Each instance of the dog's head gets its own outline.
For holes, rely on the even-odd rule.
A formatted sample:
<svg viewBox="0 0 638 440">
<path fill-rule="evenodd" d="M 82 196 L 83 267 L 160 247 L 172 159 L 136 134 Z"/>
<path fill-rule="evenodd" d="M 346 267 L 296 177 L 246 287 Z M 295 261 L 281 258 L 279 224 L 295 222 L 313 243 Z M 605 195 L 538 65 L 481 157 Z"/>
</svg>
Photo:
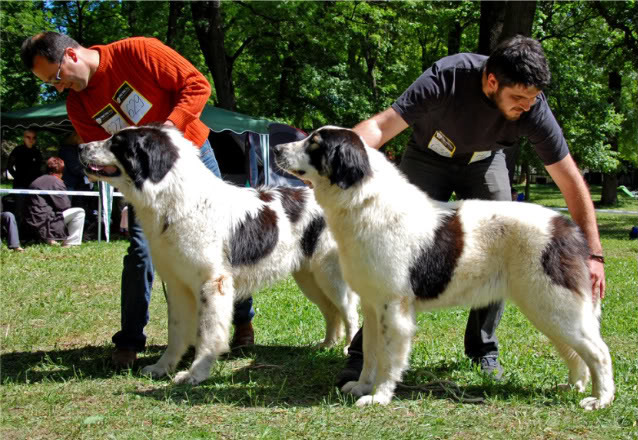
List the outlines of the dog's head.
<svg viewBox="0 0 638 440">
<path fill-rule="evenodd" d="M 359 183 L 366 177 L 372 174 L 370 163 L 363 140 L 353 131 L 349 129 L 331 126 L 326 126 L 316 130 L 303 140 L 274 147 L 276 163 L 283 169 L 316 186 L 325 181 L 344 189 L 348 188 Z"/>
<path fill-rule="evenodd" d="M 140 190 L 146 180 L 156 184 L 163 179 L 179 156 L 177 149 L 170 137 L 177 131 L 166 126 L 156 125 L 150 125 L 139 127 L 130 127 L 122 130 L 105 140 L 88 143 L 80 145 L 80 160 L 87 175 L 96 179 L 106 181 L 121 189 L 132 186 Z"/>
</svg>

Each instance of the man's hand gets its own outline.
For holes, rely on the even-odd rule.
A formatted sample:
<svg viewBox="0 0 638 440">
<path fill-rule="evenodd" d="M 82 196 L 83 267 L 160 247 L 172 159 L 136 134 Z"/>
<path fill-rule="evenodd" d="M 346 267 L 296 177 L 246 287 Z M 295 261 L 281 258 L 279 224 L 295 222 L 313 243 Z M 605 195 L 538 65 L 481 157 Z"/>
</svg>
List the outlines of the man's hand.
<svg viewBox="0 0 638 440">
<path fill-rule="evenodd" d="M 606 285 L 605 280 L 604 264 L 601 262 L 593 259 L 589 259 L 588 263 L 590 271 L 590 275 L 592 284 L 592 295 L 595 302 L 597 300 L 596 295 L 599 295 L 600 299 L 603 299 L 605 295 L 605 289 Z"/>
<path fill-rule="evenodd" d="M 175 124 L 170 120 L 166 120 L 163 125 L 167 125 L 170 126 L 175 127 Z"/>
</svg>

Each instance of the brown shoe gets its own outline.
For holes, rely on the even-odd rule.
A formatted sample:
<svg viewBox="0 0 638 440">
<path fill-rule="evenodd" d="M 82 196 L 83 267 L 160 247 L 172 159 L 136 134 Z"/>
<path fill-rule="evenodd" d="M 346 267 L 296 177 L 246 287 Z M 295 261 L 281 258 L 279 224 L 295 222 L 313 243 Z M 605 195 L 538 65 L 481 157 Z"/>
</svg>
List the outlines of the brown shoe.
<svg viewBox="0 0 638 440">
<path fill-rule="evenodd" d="M 254 332 L 251 321 L 250 323 L 235 326 L 235 330 L 232 341 L 230 346 L 231 350 L 241 347 L 249 346 L 254 345 Z"/>
<path fill-rule="evenodd" d="M 113 366 L 118 369 L 124 369 L 132 367 L 137 358 L 137 353 L 133 350 L 125 348 L 117 348 L 117 346 L 112 354 L 111 358 Z"/>
</svg>

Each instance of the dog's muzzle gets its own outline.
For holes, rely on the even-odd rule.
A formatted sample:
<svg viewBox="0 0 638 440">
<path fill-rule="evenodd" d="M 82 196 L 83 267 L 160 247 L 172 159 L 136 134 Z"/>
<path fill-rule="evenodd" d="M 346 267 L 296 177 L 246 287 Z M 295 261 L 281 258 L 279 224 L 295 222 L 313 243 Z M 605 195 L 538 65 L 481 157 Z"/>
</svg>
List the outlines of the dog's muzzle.
<svg viewBox="0 0 638 440">
<path fill-rule="evenodd" d="M 94 176 L 111 177 L 118 177 L 121 173 L 119 168 L 110 164 L 104 165 L 99 164 L 92 156 L 93 149 L 97 143 L 94 142 L 83 144 L 78 145 L 80 162 L 82 164 L 85 174 Z"/>
</svg>

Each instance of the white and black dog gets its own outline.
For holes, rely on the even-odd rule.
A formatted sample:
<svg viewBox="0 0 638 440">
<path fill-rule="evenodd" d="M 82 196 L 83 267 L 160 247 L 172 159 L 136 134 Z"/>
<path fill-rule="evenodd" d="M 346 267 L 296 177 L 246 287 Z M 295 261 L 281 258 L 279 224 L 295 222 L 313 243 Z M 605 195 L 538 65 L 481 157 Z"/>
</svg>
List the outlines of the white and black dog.
<svg viewBox="0 0 638 440">
<path fill-rule="evenodd" d="M 361 397 L 357 405 L 389 402 L 408 362 L 417 311 L 460 305 L 478 307 L 503 299 L 511 300 L 555 345 L 569 368 L 569 384 L 583 392 L 591 374 L 593 397 L 584 398 L 579 404 L 587 410 L 609 406 L 614 398 L 612 364 L 608 349 L 600 335 L 600 300 L 593 296 L 587 260 L 589 255 L 588 246 L 579 228 L 572 222 L 554 211 L 533 204 L 469 200 L 452 203 L 435 202 L 413 185 L 379 152 L 371 148 L 352 130 L 335 127 L 324 127 L 312 133 L 307 139 L 274 147 L 278 165 L 312 184 L 318 202 L 324 210 L 326 221 L 337 242 L 343 277 L 360 296 L 364 320 L 363 340 L 364 364 L 360 378 L 343 386 L 342 390 Z"/>
<path fill-rule="evenodd" d="M 80 158 L 88 175 L 107 182 L 118 188 L 133 206 L 150 246 L 153 263 L 167 286 L 168 320 L 168 348 L 157 363 L 143 368 L 143 373 L 159 377 L 173 371 L 189 345 L 195 345 L 196 353 L 192 366 L 174 377 L 174 382 L 197 384 L 208 378 L 212 362 L 222 353 L 227 351 L 234 302 L 247 297 L 258 289 L 292 274 L 304 294 L 319 307 L 326 321 L 326 335 L 321 347 L 329 347 L 343 338 L 344 322 L 347 345 L 358 327 L 357 298 L 344 281 L 340 272 L 336 245 L 325 225 L 322 212 L 309 189 L 284 187 L 253 189 L 231 185 L 214 176 L 199 159 L 197 148 L 177 130 L 166 126 L 127 127 L 107 140 L 80 145 Z"/>
</svg>

